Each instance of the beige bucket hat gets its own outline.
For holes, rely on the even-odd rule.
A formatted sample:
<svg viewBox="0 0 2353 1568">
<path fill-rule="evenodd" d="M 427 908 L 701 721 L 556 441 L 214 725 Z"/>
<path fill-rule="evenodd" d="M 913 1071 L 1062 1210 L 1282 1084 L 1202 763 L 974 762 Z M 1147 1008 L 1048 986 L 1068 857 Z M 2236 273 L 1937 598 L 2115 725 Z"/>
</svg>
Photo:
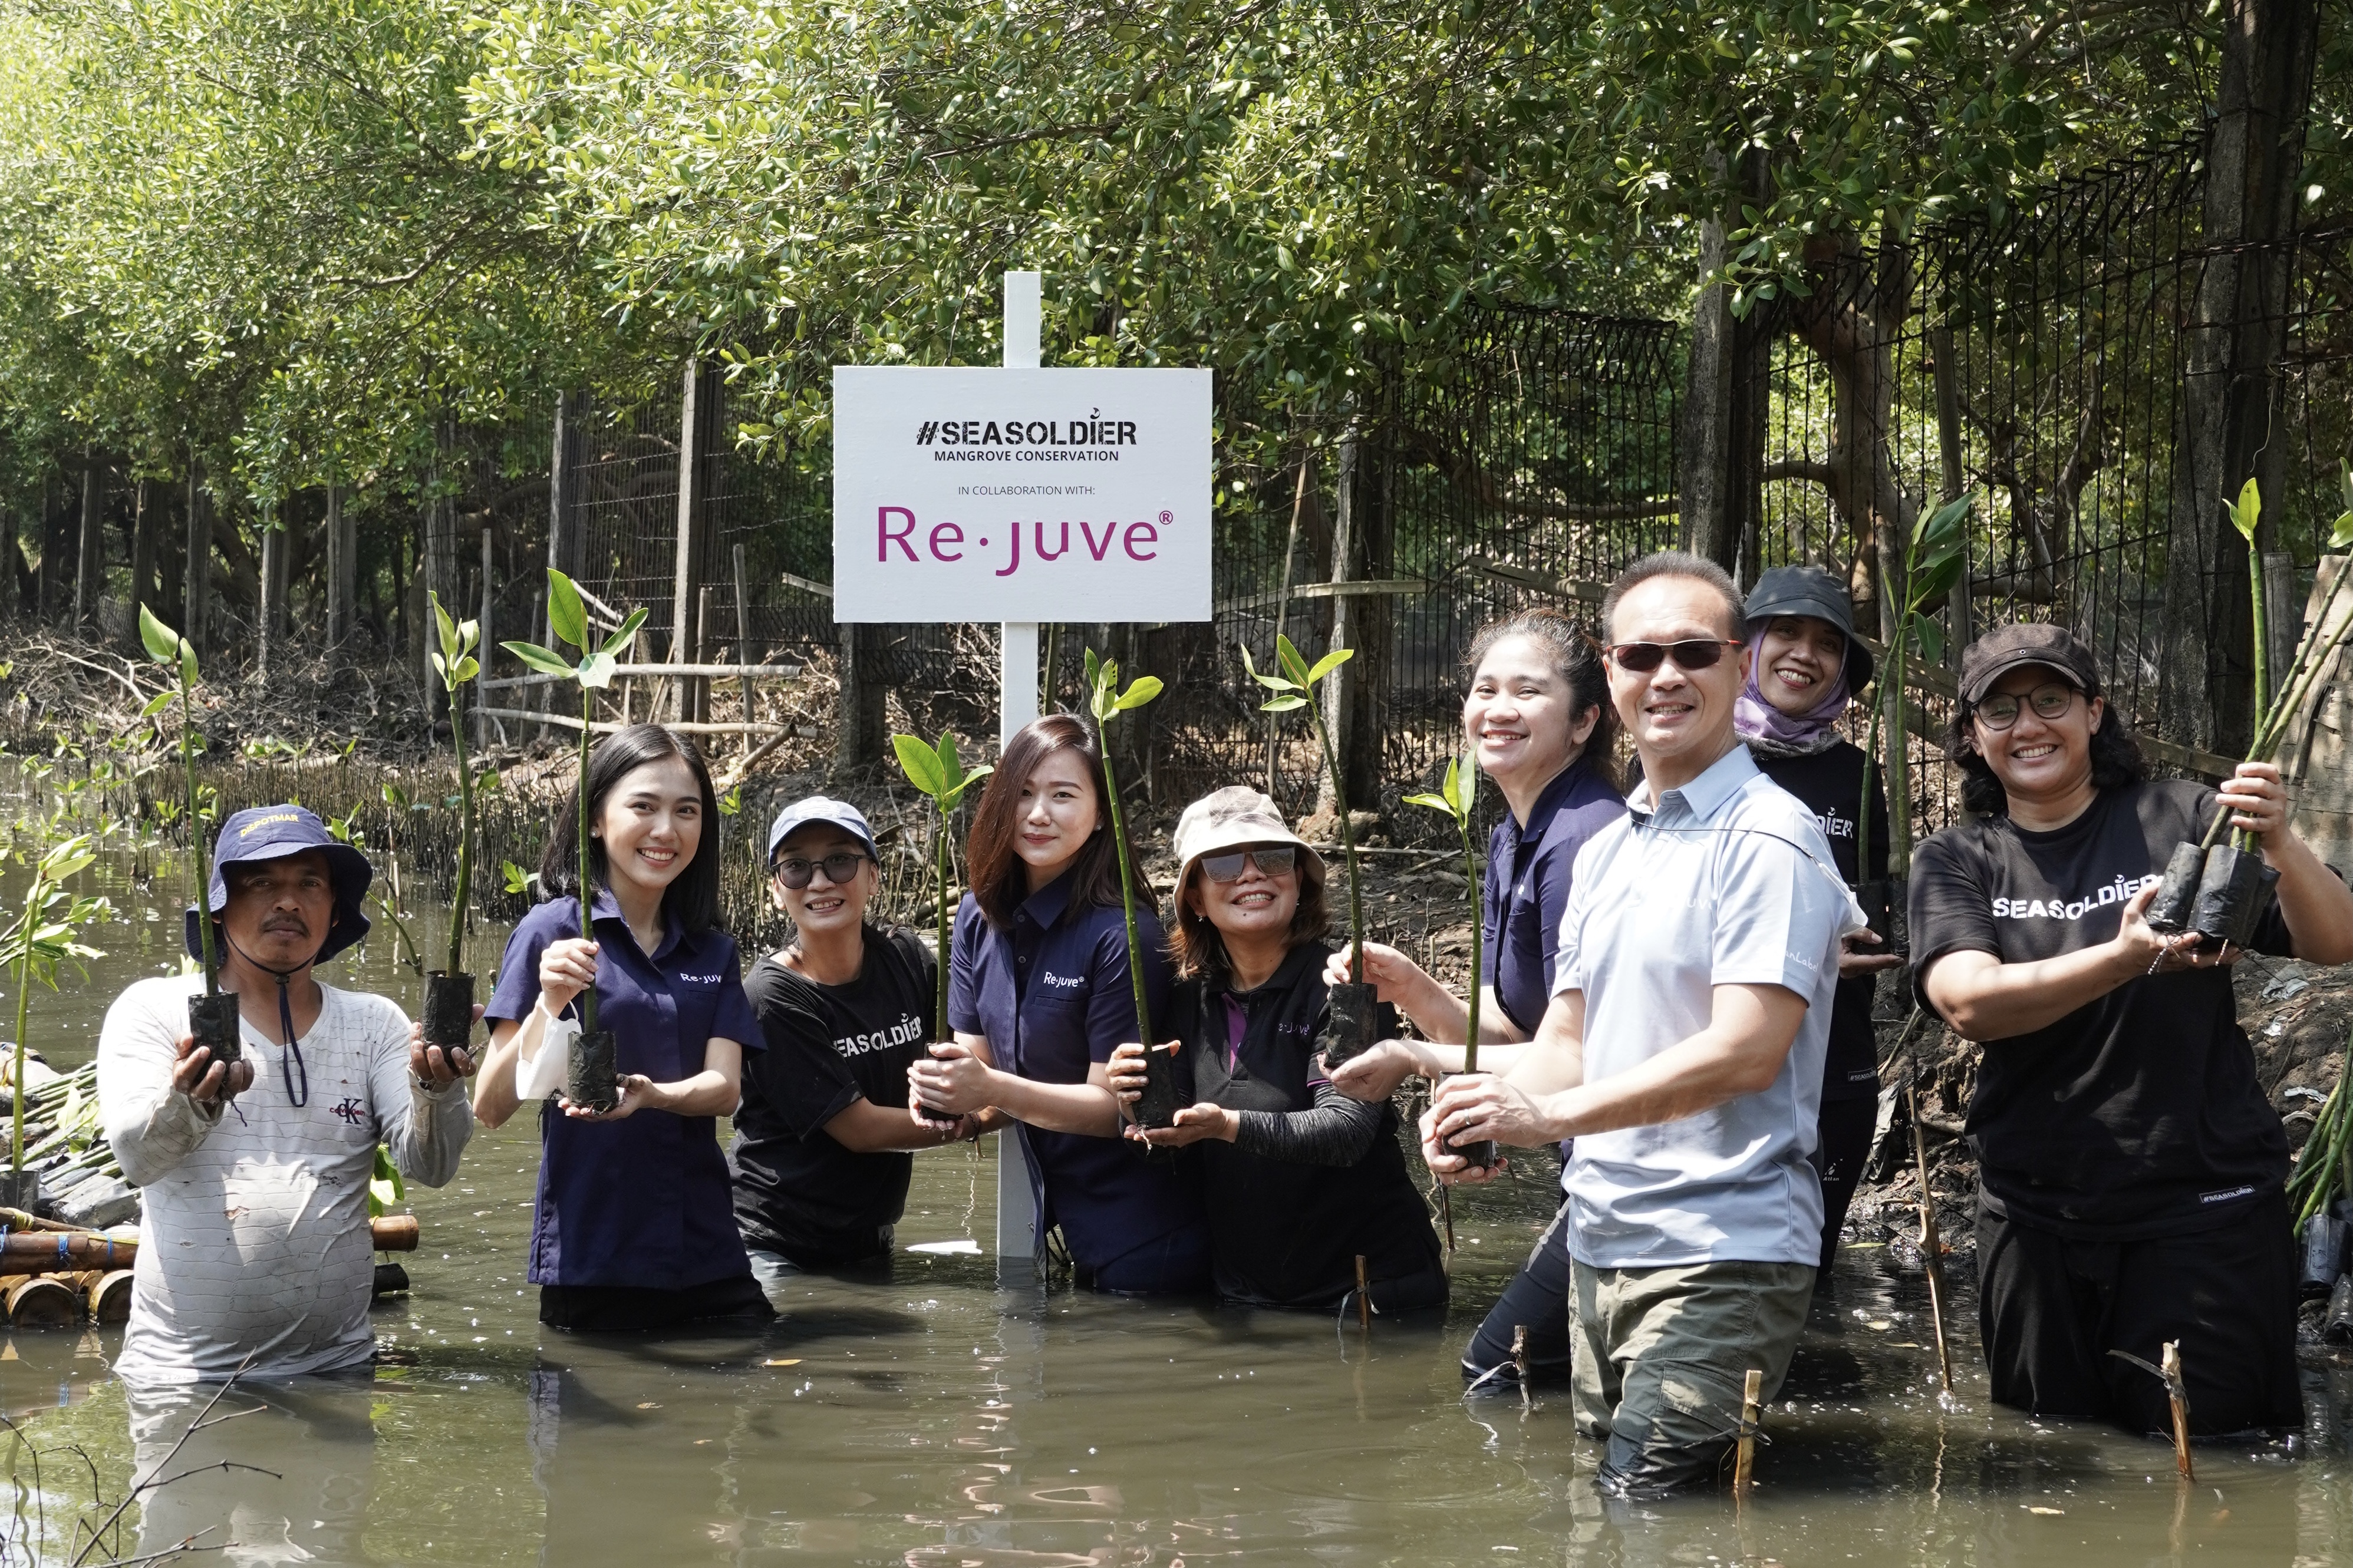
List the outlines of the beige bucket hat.
<svg viewBox="0 0 2353 1568">
<path fill-rule="evenodd" d="M 1243 846 L 1286 845 L 1297 847 L 1306 885 L 1320 889 L 1324 885 L 1325 868 L 1318 853 L 1286 825 L 1278 806 L 1267 795 L 1241 784 L 1223 787 L 1192 803 L 1183 813 L 1175 830 L 1174 847 L 1181 867 L 1176 886 L 1180 889 L 1187 885 L 1196 861 L 1205 855 Z"/>
</svg>

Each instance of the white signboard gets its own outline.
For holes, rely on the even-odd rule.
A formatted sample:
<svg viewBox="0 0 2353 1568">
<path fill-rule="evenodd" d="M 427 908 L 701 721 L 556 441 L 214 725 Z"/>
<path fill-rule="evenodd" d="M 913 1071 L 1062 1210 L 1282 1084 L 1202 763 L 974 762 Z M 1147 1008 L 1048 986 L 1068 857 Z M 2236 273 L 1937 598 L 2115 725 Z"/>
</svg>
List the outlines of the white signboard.
<svg viewBox="0 0 2353 1568">
<path fill-rule="evenodd" d="M 845 622 L 1207 621 L 1211 616 L 1211 373 L 1206 369 L 836 367 L 834 373 L 834 618 Z"/>
</svg>

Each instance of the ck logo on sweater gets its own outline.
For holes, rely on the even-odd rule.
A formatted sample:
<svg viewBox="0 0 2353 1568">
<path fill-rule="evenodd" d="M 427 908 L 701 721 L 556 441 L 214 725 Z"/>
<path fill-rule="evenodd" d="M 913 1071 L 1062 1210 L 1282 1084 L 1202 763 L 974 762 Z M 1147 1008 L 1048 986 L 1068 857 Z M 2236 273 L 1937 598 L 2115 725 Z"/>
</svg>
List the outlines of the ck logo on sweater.
<svg viewBox="0 0 2353 1568">
<path fill-rule="evenodd" d="M 363 1119 L 364 1113 L 355 1097 L 346 1097 L 332 1110 L 332 1114 L 351 1125 L 356 1126 Z"/>
</svg>

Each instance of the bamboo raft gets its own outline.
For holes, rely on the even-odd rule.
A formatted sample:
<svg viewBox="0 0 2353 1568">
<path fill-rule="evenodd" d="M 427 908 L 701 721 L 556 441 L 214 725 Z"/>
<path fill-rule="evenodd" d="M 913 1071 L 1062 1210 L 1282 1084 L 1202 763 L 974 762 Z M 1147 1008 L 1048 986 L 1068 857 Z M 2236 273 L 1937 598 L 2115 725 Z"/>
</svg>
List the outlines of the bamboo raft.
<svg viewBox="0 0 2353 1568">
<path fill-rule="evenodd" d="M 141 1209 L 138 1191 L 128 1184 L 100 1128 L 94 1063 L 63 1075 L 27 1058 L 24 1169 L 40 1178 L 42 1215 L 0 1205 L 0 1314 L 13 1327 L 36 1328 L 120 1324 L 129 1317 Z M 413 1251 L 419 1246 L 419 1223 L 413 1214 L 371 1218 L 371 1247 L 377 1252 Z M 379 1293 L 407 1286 L 396 1265 L 379 1265 Z M 11 1090 L 0 1083 L 0 1139 L 5 1139 L 15 1111 Z M 383 1279 L 385 1268 L 401 1276 L 396 1287 Z M 0 1169 L 6 1169 L 6 1143 L 0 1141 Z"/>
</svg>

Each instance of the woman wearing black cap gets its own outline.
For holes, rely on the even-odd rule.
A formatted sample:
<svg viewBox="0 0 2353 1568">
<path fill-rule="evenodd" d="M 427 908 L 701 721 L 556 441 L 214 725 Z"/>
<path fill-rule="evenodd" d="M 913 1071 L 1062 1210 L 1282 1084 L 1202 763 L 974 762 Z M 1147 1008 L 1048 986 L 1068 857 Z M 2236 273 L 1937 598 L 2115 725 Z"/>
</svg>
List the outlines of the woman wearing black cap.
<svg viewBox="0 0 2353 1568">
<path fill-rule="evenodd" d="M 1841 876 L 1852 887 L 1887 875 L 1888 811 L 1885 795 L 1874 778 L 1868 804 L 1869 866 L 1858 866 L 1864 814 L 1864 753 L 1834 728 L 1851 700 L 1873 678 L 1872 654 L 1854 637 L 1848 591 L 1830 573 L 1814 566 L 1788 565 L 1764 572 L 1746 601 L 1752 672 L 1735 707 L 1735 725 L 1762 772 L 1812 811 L 1831 845 Z M 1847 938 L 1832 1016 L 1812 1164 L 1821 1180 L 1824 1214 L 1820 1268 L 1830 1269 L 1851 1201 L 1869 1155 L 1879 1086 L 1872 1012 L 1877 973 L 1901 964 L 1900 956 L 1869 951 L 1881 940 L 1867 930 Z"/>
<path fill-rule="evenodd" d="M 1909 922 L 1919 997 L 1984 1053 L 1966 1123 L 1981 1170 L 1978 1231 L 1981 1332 L 1995 1399 L 2043 1416 L 2102 1418 L 2147 1432 L 2169 1425 L 2165 1386 L 2110 1351 L 2157 1363 L 2167 1342 L 2179 1342 L 2194 1432 L 2218 1433 L 2298 1425 L 2303 1417 L 2295 1352 L 2295 1265 L 2284 1186 L 2288 1150 L 2236 1017 L 2229 969 L 2238 951 L 2153 931 L 2144 915 L 2176 843 L 2200 838 L 2219 806 L 2255 837 L 2280 881 L 2251 945 L 2322 963 L 2353 962 L 2353 896 L 2295 834 L 2275 766 L 2242 763 L 2220 792 L 2190 781 L 2152 781 L 2124 719 L 2105 703 L 2093 655 L 2064 627 L 2030 624 L 2000 627 L 1968 648 L 1946 754 L 1961 769 L 1964 806 L 1986 816 L 1924 841 L 1914 859 Z"/>
</svg>

